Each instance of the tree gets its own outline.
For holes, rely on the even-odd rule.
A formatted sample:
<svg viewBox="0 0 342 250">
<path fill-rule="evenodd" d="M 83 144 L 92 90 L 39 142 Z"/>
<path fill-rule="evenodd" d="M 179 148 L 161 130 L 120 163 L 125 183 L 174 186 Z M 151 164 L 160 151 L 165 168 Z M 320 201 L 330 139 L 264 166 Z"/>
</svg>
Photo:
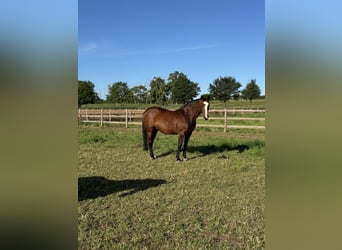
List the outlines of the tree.
<svg viewBox="0 0 342 250">
<path fill-rule="evenodd" d="M 259 87 L 256 83 L 256 79 L 252 80 L 246 85 L 245 89 L 242 90 L 241 95 L 242 93 L 242 98 L 250 101 L 251 104 L 252 102 L 252 100 L 257 98 L 260 97 L 261 92 Z"/>
<path fill-rule="evenodd" d="M 134 103 L 146 103 L 147 99 L 147 88 L 145 86 L 141 85 L 137 86 L 135 86 L 130 89 L 131 92 L 133 96 Z"/>
<path fill-rule="evenodd" d="M 220 77 L 216 79 L 215 79 L 213 83 L 209 85 L 209 92 L 215 99 L 219 100 L 223 100 L 226 105 L 226 101 L 239 94 L 239 89 L 242 85 L 238 82 L 237 82 L 235 78 L 231 77 Z"/>
<path fill-rule="evenodd" d="M 100 99 L 98 95 L 94 90 L 94 84 L 90 81 L 78 81 L 78 106 L 80 106 L 84 104 L 94 103 L 98 101 L 100 101 Z"/>
<path fill-rule="evenodd" d="M 160 77 L 155 77 L 150 81 L 150 85 L 149 98 L 151 103 L 164 104 L 167 100 L 166 85 L 165 80 Z"/>
<path fill-rule="evenodd" d="M 242 98 L 250 101 L 251 104 L 252 102 L 252 100 L 257 98 L 260 97 L 260 93 L 261 93 L 259 86 L 256 84 L 256 80 L 254 79 L 255 80 L 251 80 L 241 92 Z"/>
<path fill-rule="evenodd" d="M 197 83 L 193 82 L 186 77 L 188 76 L 180 72 L 176 71 L 174 72 L 169 74 L 167 86 L 168 91 L 171 93 L 171 98 L 173 102 L 178 103 L 184 103 L 184 104 L 190 101 L 199 94 L 200 90 L 200 88 Z"/>
<path fill-rule="evenodd" d="M 108 86 L 108 90 L 109 94 L 107 96 L 107 101 L 113 103 L 126 103 L 133 102 L 133 95 L 128 86 L 126 82 L 124 82 L 118 81 L 120 82 L 116 82 L 111 85 Z"/>
</svg>

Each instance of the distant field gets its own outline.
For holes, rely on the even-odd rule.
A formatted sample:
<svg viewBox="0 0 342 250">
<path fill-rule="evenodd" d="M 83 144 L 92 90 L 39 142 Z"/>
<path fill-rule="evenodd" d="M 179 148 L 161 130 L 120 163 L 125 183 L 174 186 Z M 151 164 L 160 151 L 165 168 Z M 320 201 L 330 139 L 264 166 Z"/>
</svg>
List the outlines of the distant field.
<svg viewBox="0 0 342 250">
<path fill-rule="evenodd" d="M 182 106 L 182 104 L 159 105 L 153 104 L 124 104 L 120 103 L 116 104 L 108 103 L 105 103 L 101 104 L 88 104 L 82 105 L 81 109 L 82 108 L 99 108 L 110 109 L 108 108 L 117 109 L 121 109 L 125 108 L 134 109 L 144 109 L 151 106 L 159 106 L 164 107 L 170 109 L 176 109 Z M 227 108 L 248 108 L 246 109 L 255 108 L 264 109 L 265 107 L 265 99 L 256 99 L 258 100 L 253 100 L 252 104 L 248 101 L 243 100 L 233 101 L 235 100 L 228 101 L 226 102 Z M 224 102 L 220 101 L 210 101 L 210 108 L 213 109 L 220 109 L 224 108 Z"/>
<path fill-rule="evenodd" d="M 150 160 L 147 152 L 142 149 L 141 129 L 139 126 L 126 129 L 121 126 L 107 125 L 103 126 L 79 125 L 78 146 L 79 170 L 78 244 L 80 249 L 261 249 L 265 248 L 264 224 L 265 178 L 265 140 L 263 131 L 233 130 L 225 134 L 201 128 L 195 130 L 189 142 L 188 161 L 176 163 L 175 158 L 177 136 L 158 134 L 155 143 L 156 160 Z"/>
</svg>

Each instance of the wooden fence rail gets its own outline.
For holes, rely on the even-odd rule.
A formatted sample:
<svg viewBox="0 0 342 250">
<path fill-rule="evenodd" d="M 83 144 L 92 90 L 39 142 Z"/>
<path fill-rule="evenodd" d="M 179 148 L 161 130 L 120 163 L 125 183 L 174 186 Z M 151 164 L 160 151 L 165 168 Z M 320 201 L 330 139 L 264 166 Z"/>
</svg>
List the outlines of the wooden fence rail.
<svg viewBox="0 0 342 250">
<path fill-rule="evenodd" d="M 129 124 L 136 125 L 141 125 L 141 120 L 144 110 L 126 109 L 78 109 L 78 121 L 82 123 L 99 123 L 102 127 L 104 123 L 119 124 L 124 124 L 127 129 Z M 213 109 L 215 110 L 210 110 L 209 114 L 223 114 L 223 117 L 210 117 L 210 120 L 221 120 L 225 121 L 223 125 L 213 124 L 197 124 L 198 127 L 219 128 L 223 128 L 225 133 L 227 130 L 227 128 L 248 129 L 265 129 L 265 126 L 239 125 L 228 125 L 227 122 L 229 120 L 261 121 L 265 121 L 265 117 L 236 117 L 228 116 L 228 114 L 232 114 L 259 113 L 265 113 L 265 109 L 249 109 L 251 110 L 243 109 Z"/>
</svg>

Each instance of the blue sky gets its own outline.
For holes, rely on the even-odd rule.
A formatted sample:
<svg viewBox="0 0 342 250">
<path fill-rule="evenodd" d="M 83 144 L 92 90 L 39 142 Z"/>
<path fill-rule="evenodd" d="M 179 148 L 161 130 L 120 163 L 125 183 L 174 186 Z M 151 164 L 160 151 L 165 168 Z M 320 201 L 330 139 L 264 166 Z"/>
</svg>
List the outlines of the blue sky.
<svg viewBox="0 0 342 250">
<path fill-rule="evenodd" d="M 140 85 L 149 86 L 149 82 L 156 76 L 160 76 L 167 81 L 168 75 L 176 70 L 187 75 L 190 80 L 198 83 L 201 89 L 201 94 L 207 93 L 209 85 L 217 78 L 221 76 L 231 76 L 241 83 L 243 88 L 251 79 L 255 79 L 263 94 L 265 93 L 265 11 L 263 0 L 210 0 L 205 1 L 191 0 L 105 0 L 101 1 L 81 0 L 78 4 L 78 80 L 91 80 L 95 85 L 95 89 L 103 99 L 108 92 L 108 85 L 118 81 L 127 82 L 129 87 Z"/>
</svg>

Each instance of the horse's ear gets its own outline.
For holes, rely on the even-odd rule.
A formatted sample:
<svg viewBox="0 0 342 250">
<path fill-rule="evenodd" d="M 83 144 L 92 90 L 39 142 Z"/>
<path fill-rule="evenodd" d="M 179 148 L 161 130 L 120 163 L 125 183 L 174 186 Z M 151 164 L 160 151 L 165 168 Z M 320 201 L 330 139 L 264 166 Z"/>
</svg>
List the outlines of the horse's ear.
<svg viewBox="0 0 342 250">
<path fill-rule="evenodd" d="M 209 94 L 206 94 L 202 95 L 200 99 L 204 101 L 209 101 Z"/>
</svg>

